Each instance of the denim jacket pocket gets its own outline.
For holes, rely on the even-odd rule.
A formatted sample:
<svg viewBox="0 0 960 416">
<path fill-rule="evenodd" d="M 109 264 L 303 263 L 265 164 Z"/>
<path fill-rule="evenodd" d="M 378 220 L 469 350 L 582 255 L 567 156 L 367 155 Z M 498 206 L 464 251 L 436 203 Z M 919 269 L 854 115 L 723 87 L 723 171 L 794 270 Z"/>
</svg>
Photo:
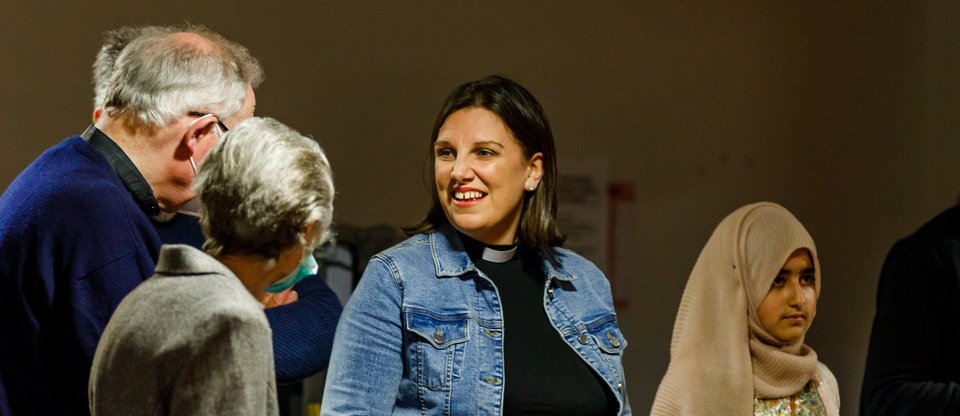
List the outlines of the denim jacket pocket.
<svg viewBox="0 0 960 416">
<path fill-rule="evenodd" d="M 615 318 L 609 320 L 605 319 L 598 320 L 599 324 L 589 325 L 587 332 L 595 341 L 600 350 L 607 354 L 621 355 L 627 344 L 627 342 L 617 325 Z"/>
<path fill-rule="evenodd" d="M 405 350 L 407 363 L 410 370 L 410 379 L 430 390 L 448 390 L 453 380 L 460 377 L 462 368 L 465 342 L 469 340 L 469 313 L 444 314 L 412 308 L 404 308 L 404 325 L 410 335 Z"/>
<path fill-rule="evenodd" d="M 622 355 L 627 343 L 617 324 L 615 315 L 609 315 L 586 324 L 586 331 L 597 347 L 600 358 L 606 367 L 605 372 L 605 376 L 611 383 L 611 387 L 618 392 L 621 396 L 625 395 L 623 380 L 624 376 L 622 372 Z"/>
</svg>

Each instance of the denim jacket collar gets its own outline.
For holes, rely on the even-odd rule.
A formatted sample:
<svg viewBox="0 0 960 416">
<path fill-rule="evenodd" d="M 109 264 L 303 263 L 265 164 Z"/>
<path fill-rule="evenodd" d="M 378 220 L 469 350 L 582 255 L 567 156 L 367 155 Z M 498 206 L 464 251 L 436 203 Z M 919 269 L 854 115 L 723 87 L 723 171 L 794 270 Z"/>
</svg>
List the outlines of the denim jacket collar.
<svg viewBox="0 0 960 416">
<path fill-rule="evenodd" d="M 430 247 L 436 270 L 436 275 L 441 278 L 459 276 L 471 271 L 476 271 L 477 269 L 469 257 L 456 229 L 449 224 L 445 224 L 437 230 L 429 234 Z M 555 279 L 566 281 L 576 280 L 577 276 L 570 274 L 562 268 L 556 268 L 549 261 L 543 260 L 543 267 L 548 280 Z M 562 250 L 553 249 L 558 256 L 564 256 Z"/>
</svg>

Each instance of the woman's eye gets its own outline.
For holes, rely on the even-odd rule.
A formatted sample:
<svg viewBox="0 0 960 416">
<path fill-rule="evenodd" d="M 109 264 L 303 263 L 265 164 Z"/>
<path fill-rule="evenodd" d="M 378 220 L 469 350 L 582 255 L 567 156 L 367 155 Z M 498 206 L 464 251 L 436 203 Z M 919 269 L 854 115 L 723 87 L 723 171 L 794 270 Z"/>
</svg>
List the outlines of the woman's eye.
<svg viewBox="0 0 960 416">
<path fill-rule="evenodd" d="M 801 277 L 801 282 L 808 284 L 812 284 L 816 282 L 816 278 L 815 274 L 811 273 L 807 274 L 803 274 Z"/>
<path fill-rule="evenodd" d="M 476 153 L 481 157 L 491 157 L 496 155 L 496 153 L 491 150 L 487 149 L 478 149 Z"/>
<path fill-rule="evenodd" d="M 773 281 L 771 285 L 771 287 L 781 287 L 786 283 L 786 279 L 783 275 L 778 275 Z"/>
<path fill-rule="evenodd" d="M 454 153 L 451 149 L 442 148 L 435 150 L 436 158 L 440 159 L 444 159 L 444 160 L 452 158 Z"/>
</svg>

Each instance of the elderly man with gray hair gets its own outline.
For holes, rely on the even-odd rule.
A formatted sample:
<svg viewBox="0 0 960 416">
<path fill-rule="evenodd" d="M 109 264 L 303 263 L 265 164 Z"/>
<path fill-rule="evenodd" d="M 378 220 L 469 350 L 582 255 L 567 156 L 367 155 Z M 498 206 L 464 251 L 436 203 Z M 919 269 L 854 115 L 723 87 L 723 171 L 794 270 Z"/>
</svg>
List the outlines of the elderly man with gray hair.
<svg viewBox="0 0 960 416">
<path fill-rule="evenodd" d="M 12 182 L 0 199 L 0 331 L 5 335 L 0 347 L 0 414 L 83 414 L 88 411 L 87 382 L 95 348 L 107 322 L 122 298 L 153 273 L 161 243 L 149 219 L 153 216 L 174 213 L 193 197 L 192 183 L 197 165 L 218 140 L 223 125 L 234 125 L 253 115 L 255 104 L 254 88 L 262 78 L 262 69 L 245 48 L 203 28 L 192 27 L 176 32 L 144 35 L 131 42 L 119 56 L 106 91 L 102 116 L 80 136 L 70 137 L 45 151 Z"/>
<path fill-rule="evenodd" d="M 311 278 L 302 280 L 288 289 L 280 291 L 278 285 L 271 288 L 272 293 L 264 298 L 269 305 L 266 314 L 272 329 L 274 348 L 274 361 L 278 383 L 293 383 L 326 368 L 328 363 L 337 322 L 342 310 L 341 304 L 333 292 L 322 279 Z M 177 28 L 166 26 L 132 26 L 119 28 L 105 32 L 103 43 L 97 54 L 93 67 L 93 80 L 95 95 L 93 120 L 97 121 L 103 113 L 106 92 L 118 56 L 131 41 L 145 35 L 176 32 Z M 185 244 L 200 248 L 205 238 L 200 229 L 198 218 L 193 214 L 199 206 L 195 198 L 176 215 L 162 214 L 150 219 L 163 244 Z"/>
<path fill-rule="evenodd" d="M 102 112 L 111 76 L 114 70 L 116 60 L 125 47 L 133 40 L 142 36 L 163 33 L 175 33 L 179 29 L 169 26 L 125 26 L 104 33 L 104 41 L 96 56 L 93 66 L 94 104 L 93 122 L 98 121 Z"/>
<path fill-rule="evenodd" d="M 312 256 L 312 250 L 329 237 L 334 188 L 329 164 L 318 144 L 272 119 L 254 118 L 240 123 L 215 146 L 199 169 L 195 187 L 203 208 L 201 220 L 206 239 L 203 252 L 187 245 L 163 245 L 154 276 L 137 287 L 120 304 L 106 328 L 94 358 L 89 390 L 92 415 L 228 414 L 233 415 L 273 415 L 278 413 L 270 330 L 259 299 L 268 286 L 296 274 Z"/>
</svg>

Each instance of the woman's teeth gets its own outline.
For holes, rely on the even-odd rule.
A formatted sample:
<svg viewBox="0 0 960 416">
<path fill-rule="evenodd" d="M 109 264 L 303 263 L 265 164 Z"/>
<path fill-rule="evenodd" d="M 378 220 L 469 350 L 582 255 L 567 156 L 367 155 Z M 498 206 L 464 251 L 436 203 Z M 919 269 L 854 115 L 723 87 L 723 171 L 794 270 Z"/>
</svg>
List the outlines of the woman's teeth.
<svg viewBox="0 0 960 416">
<path fill-rule="evenodd" d="M 454 198 L 458 200 L 463 200 L 478 199 L 483 197 L 483 193 L 476 191 L 470 191 L 466 192 L 454 192 Z"/>
</svg>

